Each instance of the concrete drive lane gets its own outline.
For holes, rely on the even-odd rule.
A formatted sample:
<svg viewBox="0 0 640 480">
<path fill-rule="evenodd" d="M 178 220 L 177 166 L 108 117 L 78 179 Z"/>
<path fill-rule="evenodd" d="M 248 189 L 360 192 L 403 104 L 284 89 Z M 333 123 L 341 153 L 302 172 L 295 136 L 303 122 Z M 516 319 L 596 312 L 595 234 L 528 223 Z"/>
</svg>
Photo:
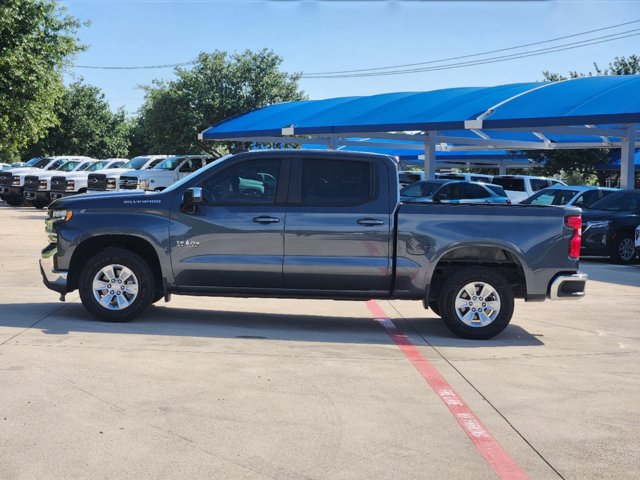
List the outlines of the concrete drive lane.
<svg viewBox="0 0 640 480">
<path fill-rule="evenodd" d="M 348 479 L 497 478 L 494 472 L 446 406 L 362 302 L 178 297 L 149 309 L 139 320 L 126 324 L 99 323 L 87 314 L 73 293 L 64 304 L 41 284 L 36 260 L 45 242 L 42 211 L 0 205 L 0 400 L 0 478 L 278 478 Z M 633 413 L 640 395 L 639 371 L 640 341 L 636 328 L 638 287 L 593 282 L 588 287 L 588 298 L 580 302 L 517 304 L 513 323 L 499 338 L 481 343 L 453 338 L 434 315 L 416 302 L 378 302 L 385 314 L 450 385 L 512 459 L 531 478 L 633 478 L 639 476 L 640 429 Z"/>
</svg>

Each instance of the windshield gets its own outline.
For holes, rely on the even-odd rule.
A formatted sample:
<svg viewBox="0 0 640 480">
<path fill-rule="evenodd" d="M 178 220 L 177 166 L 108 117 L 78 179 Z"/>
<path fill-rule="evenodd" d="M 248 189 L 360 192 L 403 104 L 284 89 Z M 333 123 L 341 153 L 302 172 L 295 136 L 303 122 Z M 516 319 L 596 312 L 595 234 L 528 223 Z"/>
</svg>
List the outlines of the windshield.
<svg viewBox="0 0 640 480">
<path fill-rule="evenodd" d="M 109 162 L 104 161 L 101 161 L 97 162 L 88 164 L 88 168 L 82 168 L 82 170 L 90 171 L 94 171 L 99 170 L 105 168 L 108 163 Z"/>
<path fill-rule="evenodd" d="M 415 197 L 423 197 L 432 195 L 438 187 L 440 187 L 444 182 L 422 181 L 420 182 L 416 182 L 401 189 L 400 193 L 402 196 Z"/>
<path fill-rule="evenodd" d="M 405 172 L 403 173 L 399 173 L 399 182 L 403 184 L 410 184 L 419 180 L 420 180 L 421 176 L 419 173 L 409 173 Z"/>
<path fill-rule="evenodd" d="M 80 166 L 77 170 L 80 171 L 86 171 L 95 164 L 92 162 L 86 162 Z"/>
<path fill-rule="evenodd" d="M 48 161 L 48 159 L 45 159 L 37 157 L 31 159 L 26 162 L 25 161 L 24 167 L 33 167 L 37 165 L 35 164 L 42 163 L 43 160 L 47 160 L 43 163 L 46 164 Z"/>
<path fill-rule="evenodd" d="M 147 162 L 150 158 L 147 156 L 143 156 L 139 157 L 136 157 L 132 159 L 124 165 L 123 166 L 122 168 L 132 169 L 136 170 L 140 170 Z"/>
<path fill-rule="evenodd" d="M 178 167 L 179 164 L 183 161 L 185 157 L 170 157 L 158 163 L 156 166 L 152 167 L 157 170 L 173 170 Z"/>
<path fill-rule="evenodd" d="M 525 192 L 525 188 L 524 179 L 520 178 L 494 178 L 491 183 L 503 186 L 504 190 Z"/>
<path fill-rule="evenodd" d="M 30 166 L 36 168 L 43 168 L 52 160 L 50 157 L 46 157 L 41 159 L 37 160 L 33 163 L 29 163 L 33 161 L 33 160 L 28 161 L 26 166 Z"/>
<path fill-rule="evenodd" d="M 74 170 L 80 162 L 78 161 L 68 161 L 57 168 L 58 171 L 69 172 Z"/>
<path fill-rule="evenodd" d="M 575 197 L 578 192 L 577 190 L 546 189 L 538 192 L 527 199 L 521 202 L 522 204 L 541 205 L 565 205 Z"/>
</svg>

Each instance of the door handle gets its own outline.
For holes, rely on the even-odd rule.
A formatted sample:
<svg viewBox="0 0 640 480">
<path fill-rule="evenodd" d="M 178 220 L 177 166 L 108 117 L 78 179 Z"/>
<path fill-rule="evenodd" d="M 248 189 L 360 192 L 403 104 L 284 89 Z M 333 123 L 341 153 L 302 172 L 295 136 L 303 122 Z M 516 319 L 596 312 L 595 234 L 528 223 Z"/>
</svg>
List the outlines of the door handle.
<svg viewBox="0 0 640 480">
<path fill-rule="evenodd" d="M 383 225 L 384 221 L 379 219 L 371 218 L 362 218 L 357 221 L 358 224 L 366 226 L 370 226 Z"/>
<path fill-rule="evenodd" d="M 260 216 L 253 218 L 253 222 L 263 224 L 279 223 L 280 219 L 276 217 L 266 216 Z"/>
</svg>

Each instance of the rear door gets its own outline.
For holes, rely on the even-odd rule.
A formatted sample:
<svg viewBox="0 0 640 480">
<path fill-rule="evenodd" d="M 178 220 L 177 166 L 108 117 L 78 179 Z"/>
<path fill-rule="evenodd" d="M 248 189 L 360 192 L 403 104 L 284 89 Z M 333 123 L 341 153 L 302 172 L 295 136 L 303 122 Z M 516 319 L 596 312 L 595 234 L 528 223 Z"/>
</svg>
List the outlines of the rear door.
<svg viewBox="0 0 640 480">
<path fill-rule="evenodd" d="M 392 226 L 389 199 L 390 195 L 389 174 L 385 165 L 372 159 L 360 158 L 332 158 L 308 156 L 295 158 L 292 164 L 292 181 L 290 189 L 285 232 L 284 283 L 286 289 L 346 292 L 388 292 L 391 288 L 391 278 Z"/>
</svg>

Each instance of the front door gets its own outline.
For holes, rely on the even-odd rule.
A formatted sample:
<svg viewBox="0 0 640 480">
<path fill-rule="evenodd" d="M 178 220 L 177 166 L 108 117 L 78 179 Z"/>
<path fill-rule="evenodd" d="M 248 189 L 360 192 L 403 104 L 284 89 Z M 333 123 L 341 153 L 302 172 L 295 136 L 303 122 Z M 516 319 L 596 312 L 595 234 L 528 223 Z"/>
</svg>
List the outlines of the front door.
<svg viewBox="0 0 640 480">
<path fill-rule="evenodd" d="M 175 199 L 170 229 L 172 266 L 178 287 L 186 289 L 193 286 L 197 289 L 236 288 L 281 288 L 283 284 L 283 240 L 285 221 L 285 201 L 287 182 L 283 160 L 279 158 L 260 158 L 235 162 L 221 170 L 214 172 L 199 185 L 203 192 L 203 203 L 198 205 L 193 213 L 180 212 L 181 199 Z"/>
</svg>

